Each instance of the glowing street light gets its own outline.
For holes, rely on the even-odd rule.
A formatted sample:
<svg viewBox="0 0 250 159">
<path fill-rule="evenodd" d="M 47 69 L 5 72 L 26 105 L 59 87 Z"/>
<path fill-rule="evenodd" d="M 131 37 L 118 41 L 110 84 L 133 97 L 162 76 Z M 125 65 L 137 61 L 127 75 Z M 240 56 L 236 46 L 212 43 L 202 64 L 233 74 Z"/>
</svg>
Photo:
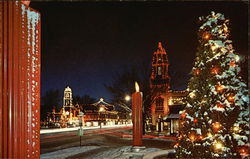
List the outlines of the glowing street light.
<svg viewBox="0 0 250 159">
<path fill-rule="evenodd" d="M 128 95 L 126 95 L 125 98 L 126 101 L 130 101 L 131 99 L 132 98 Z"/>
</svg>

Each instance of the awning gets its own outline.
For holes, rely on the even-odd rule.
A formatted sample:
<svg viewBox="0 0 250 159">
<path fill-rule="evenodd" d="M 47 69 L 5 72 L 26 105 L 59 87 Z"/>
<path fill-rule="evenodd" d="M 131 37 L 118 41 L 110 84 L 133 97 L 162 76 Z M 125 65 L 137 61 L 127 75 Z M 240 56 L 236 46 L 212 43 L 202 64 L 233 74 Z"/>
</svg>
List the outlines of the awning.
<svg viewBox="0 0 250 159">
<path fill-rule="evenodd" d="M 163 120 L 170 121 L 170 119 L 179 119 L 180 115 L 181 114 L 170 114 L 162 119 L 165 119 Z"/>
</svg>

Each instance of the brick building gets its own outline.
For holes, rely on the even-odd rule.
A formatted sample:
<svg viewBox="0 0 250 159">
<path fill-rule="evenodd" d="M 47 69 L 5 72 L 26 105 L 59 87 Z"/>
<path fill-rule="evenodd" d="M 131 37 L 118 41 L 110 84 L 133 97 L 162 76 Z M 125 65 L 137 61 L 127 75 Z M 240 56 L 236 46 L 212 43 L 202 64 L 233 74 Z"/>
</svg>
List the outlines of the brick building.
<svg viewBox="0 0 250 159">
<path fill-rule="evenodd" d="M 150 87 L 153 95 L 154 94 L 155 95 L 153 104 L 151 106 L 151 121 L 154 130 L 154 128 L 158 131 L 162 131 L 165 129 L 171 129 L 171 123 L 165 120 L 169 117 L 170 113 L 170 107 L 173 111 L 175 108 L 175 112 L 182 108 L 178 106 L 178 109 L 176 105 L 184 105 L 184 101 L 186 94 L 187 96 L 187 92 L 186 90 L 180 91 L 174 91 L 170 89 L 170 77 L 168 73 L 169 69 L 168 70 L 169 64 L 166 50 L 162 47 L 161 41 L 160 43 L 159 41 L 157 50 L 153 53 L 152 62 L 152 70 L 150 80 Z M 172 125 L 173 126 L 178 127 L 178 122 L 176 122 L 176 121 L 176 117 L 178 121 L 178 115 L 175 115 L 175 121 Z"/>
</svg>

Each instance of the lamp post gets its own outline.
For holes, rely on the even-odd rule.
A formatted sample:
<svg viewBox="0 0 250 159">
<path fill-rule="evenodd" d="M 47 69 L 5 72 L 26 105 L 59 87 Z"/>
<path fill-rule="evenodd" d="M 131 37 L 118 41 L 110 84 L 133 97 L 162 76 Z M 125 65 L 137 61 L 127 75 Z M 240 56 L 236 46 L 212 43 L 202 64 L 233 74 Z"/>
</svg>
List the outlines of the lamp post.
<svg viewBox="0 0 250 159">
<path fill-rule="evenodd" d="M 126 95 L 124 99 L 126 100 L 124 101 L 128 101 L 127 102 L 131 100 L 131 97 L 128 95 Z"/>
<path fill-rule="evenodd" d="M 81 111 L 79 114 L 79 124 L 80 128 L 78 130 L 78 136 L 80 136 L 80 148 L 81 146 L 81 136 L 83 136 L 83 132 L 82 123 L 82 119 L 84 115 L 83 111 L 82 113 Z"/>
<path fill-rule="evenodd" d="M 124 98 L 126 102 L 132 101 L 131 100 L 131 96 L 130 95 L 126 95 Z M 132 116 L 126 113 L 126 125 L 127 125 L 129 118 L 132 119 L 130 117 Z"/>
</svg>

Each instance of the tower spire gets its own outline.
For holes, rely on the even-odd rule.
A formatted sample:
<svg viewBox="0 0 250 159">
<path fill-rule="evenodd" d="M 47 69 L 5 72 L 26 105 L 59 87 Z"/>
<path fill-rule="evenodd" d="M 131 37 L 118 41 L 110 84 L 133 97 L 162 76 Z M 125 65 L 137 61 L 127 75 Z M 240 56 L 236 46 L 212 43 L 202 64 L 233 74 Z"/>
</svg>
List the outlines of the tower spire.
<svg viewBox="0 0 250 159">
<path fill-rule="evenodd" d="M 160 42 L 158 42 L 158 47 L 161 51 L 162 49 L 162 43 Z"/>
<path fill-rule="evenodd" d="M 150 80 L 150 88 L 155 91 L 157 95 L 155 100 L 151 106 L 152 124 L 156 125 L 158 119 L 164 117 L 162 116 L 166 116 L 169 111 L 168 104 L 168 94 L 170 86 L 170 78 L 168 74 L 168 67 L 169 65 L 166 51 L 165 50 L 162 46 L 162 42 L 158 42 L 158 46 L 157 50 L 153 53 L 152 62 L 152 70 Z M 161 132 L 161 128 L 158 127 L 158 131 L 159 129 Z"/>
</svg>

